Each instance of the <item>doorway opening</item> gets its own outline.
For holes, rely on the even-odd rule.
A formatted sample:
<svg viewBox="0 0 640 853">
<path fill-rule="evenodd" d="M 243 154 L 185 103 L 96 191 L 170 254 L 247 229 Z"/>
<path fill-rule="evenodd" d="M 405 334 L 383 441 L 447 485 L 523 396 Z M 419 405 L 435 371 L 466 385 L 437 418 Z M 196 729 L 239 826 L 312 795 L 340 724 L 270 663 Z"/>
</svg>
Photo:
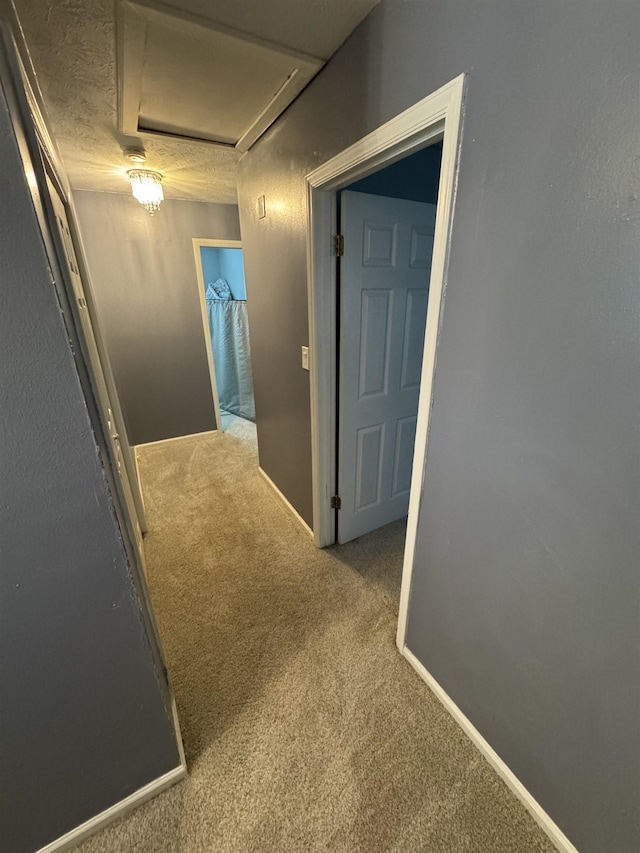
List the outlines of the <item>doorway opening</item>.
<svg viewBox="0 0 640 853">
<path fill-rule="evenodd" d="M 340 511 L 336 510 L 336 541 L 341 545 L 396 521 L 406 522 L 416 426 L 442 146 L 441 140 L 337 192 L 340 250 L 337 260 L 338 305 L 337 360 L 337 492 L 340 498 Z"/>
<path fill-rule="evenodd" d="M 463 74 L 307 175 L 309 212 L 308 255 L 313 498 L 314 502 L 314 541 L 320 548 L 356 537 L 368 529 L 360 524 L 369 515 L 369 531 L 407 513 L 399 607 L 397 643 L 403 653 L 423 472 L 426 456 L 438 333 L 445 280 L 460 138 L 464 80 Z M 441 147 L 436 203 L 386 197 L 380 192 L 393 170 L 402 169 L 401 161 L 437 145 Z M 400 405 L 401 397 L 412 397 L 414 409 L 405 411 Z M 377 515 L 385 486 L 387 507 Z M 401 266 L 408 277 L 396 280 L 394 275 Z"/>
<path fill-rule="evenodd" d="M 216 422 L 220 430 L 226 431 L 241 420 L 255 423 L 255 414 L 244 268 L 241 242 L 198 238 L 193 238 L 193 247 L 206 347 L 207 352 Z"/>
</svg>

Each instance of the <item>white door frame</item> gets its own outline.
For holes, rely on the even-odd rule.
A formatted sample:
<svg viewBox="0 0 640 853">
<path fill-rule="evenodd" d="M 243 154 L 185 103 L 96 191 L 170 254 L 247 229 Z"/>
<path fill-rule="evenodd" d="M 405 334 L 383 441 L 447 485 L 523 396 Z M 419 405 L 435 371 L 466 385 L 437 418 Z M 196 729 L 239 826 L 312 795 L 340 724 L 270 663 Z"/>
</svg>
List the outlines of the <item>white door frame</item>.
<svg viewBox="0 0 640 853">
<path fill-rule="evenodd" d="M 211 332 L 207 310 L 206 302 L 204 277 L 200 249 L 202 247 L 242 249 L 242 242 L 238 240 L 210 239 L 205 238 L 193 238 L 192 240 L 196 270 L 199 295 L 199 300 L 207 353 L 211 387 L 216 424 L 216 429 L 222 431 L 222 425 L 221 412 L 217 384 L 211 338 Z"/>
<path fill-rule="evenodd" d="M 309 215 L 307 233 L 313 499 L 314 541 L 319 548 L 335 543 L 334 511 L 330 508 L 330 497 L 336 494 L 335 472 L 336 374 L 336 267 L 331 238 L 336 232 L 336 191 L 442 138 L 443 144 L 420 392 L 397 634 L 397 646 L 404 653 L 409 598 L 424 466 L 426 458 L 433 383 L 442 299 L 444 295 L 461 135 L 465 75 L 461 75 L 358 141 L 306 176 Z"/>
</svg>

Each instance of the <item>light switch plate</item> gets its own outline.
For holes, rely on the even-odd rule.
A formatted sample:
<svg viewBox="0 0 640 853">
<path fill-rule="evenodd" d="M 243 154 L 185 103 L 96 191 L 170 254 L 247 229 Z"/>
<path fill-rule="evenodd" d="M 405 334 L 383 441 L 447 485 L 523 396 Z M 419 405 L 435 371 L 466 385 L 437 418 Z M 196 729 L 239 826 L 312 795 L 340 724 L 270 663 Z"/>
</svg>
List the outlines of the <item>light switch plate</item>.
<svg viewBox="0 0 640 853">
<path fill-rule="evenodd" d="M 301 349 L 302 353 L 302 366 L 304 370 L 309 370 L 309 347 L 303 345 Z"/>
<path fill-rule="evenodd" d="M 266 217 L 266 200 L 265 195 L 258 196 L 258 219 L 262 219 Z"/>
</svg>

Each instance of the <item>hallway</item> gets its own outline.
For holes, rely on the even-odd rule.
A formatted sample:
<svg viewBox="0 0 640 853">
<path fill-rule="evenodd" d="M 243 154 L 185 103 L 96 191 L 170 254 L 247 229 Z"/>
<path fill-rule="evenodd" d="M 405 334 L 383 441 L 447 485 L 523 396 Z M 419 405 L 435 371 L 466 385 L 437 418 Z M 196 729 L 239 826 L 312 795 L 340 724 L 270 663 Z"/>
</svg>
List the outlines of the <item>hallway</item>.
<svg viewBox="0 0 640 853">
<path fill-rule="evenodd" d="M 317 551 L 258 474 L 254 426 L 235 418 L 225 432 L 140 448 L 139 462 L 150 529 L 146 542 L 149 586 L 174 686 L 190 774 L 189 778 L 82 844 L 80 853 L 169 853 L 341 851 L 348 853 L 386 851 L 444 853 L 549 853 L 553 846 L 395 649 L 394 645 L 403 525 L 393 525 L 340 549 Z M 384 570 L 384 553 L 395 553 L 397 580 Z"/>
</svg>

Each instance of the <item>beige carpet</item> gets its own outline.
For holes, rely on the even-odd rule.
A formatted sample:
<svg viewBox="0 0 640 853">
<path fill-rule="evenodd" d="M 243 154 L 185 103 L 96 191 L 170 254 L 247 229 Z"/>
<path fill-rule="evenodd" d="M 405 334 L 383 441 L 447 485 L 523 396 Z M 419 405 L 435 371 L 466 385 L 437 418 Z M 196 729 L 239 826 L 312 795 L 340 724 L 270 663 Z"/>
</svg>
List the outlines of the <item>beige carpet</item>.
<svg viewBox="0 0 640 853">
<path fill-rule="evenodd" d="M 403 531 L 401 522 L 342 548 L 319 552 L 258 474 L 253 426 L 234 418 L 228 432 L 142 448 L 139 459 L 150 528 L 146 544 L 150 588 L 176 694 L 190 774 L 189 778 L 83 844 L 81 853 L 214 853 L 300 853 L 304 851 L 438 853 L 550 853 L 554 848 L 397 651 L 394 643 Z"/>
</svg>

